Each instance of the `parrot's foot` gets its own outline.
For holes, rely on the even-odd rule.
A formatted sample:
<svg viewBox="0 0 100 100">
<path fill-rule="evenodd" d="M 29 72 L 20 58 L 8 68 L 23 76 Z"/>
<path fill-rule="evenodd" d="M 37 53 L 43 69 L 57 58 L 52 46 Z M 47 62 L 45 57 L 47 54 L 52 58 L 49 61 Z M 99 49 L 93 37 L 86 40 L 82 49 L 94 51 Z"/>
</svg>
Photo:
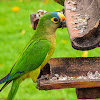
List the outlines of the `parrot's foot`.
<svg viewBox="0 0 100 100">
<path fill-rule="evenodd" d="M 38 79 L 37 80 L 37 84 L 38 82 L 38 81 L 45 80 L 49 80 L 50 78 L 50 74 L 45 74 L 47 75 L 40 75 L 42 76 Z"/>
<path fill-rule="evenodd" d="M 38 79 L 41 80 L 48 80 L 48 78 L 49 74 L 45 74 L 47 75 L 40 75 L 42 76 Z"/>
<path fill-rule="evenodd" d="M 45 80 L 43 81 L 48 80 L 50 80 L 50 74 L 45 74 L 47 75 L 41 75 L 41 77 L 37 79 L 36 83 L 37 81 L 37 85 L 38 84 L 36 87 L 38 90 L 39 88 L 39 84 L 38 83 L 40 83 L 40 81 Z"/>
</svg>

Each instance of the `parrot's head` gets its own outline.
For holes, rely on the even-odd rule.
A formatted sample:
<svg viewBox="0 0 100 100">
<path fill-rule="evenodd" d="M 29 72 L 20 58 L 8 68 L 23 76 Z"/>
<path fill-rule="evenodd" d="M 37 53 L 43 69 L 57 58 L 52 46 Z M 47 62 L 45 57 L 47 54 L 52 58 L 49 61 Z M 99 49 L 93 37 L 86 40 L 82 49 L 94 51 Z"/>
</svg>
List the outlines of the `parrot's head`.
<svg viewBox="0 0 100 100">
<path fill-rule="evenodd" d="M 64 28 L 65 24 L 65 17 L 62 13 L 56 12 L 52 12 L 51 15 L 52 15 L 51 20 L 52 23 L 58 27 L 56 28 Z"/>
<path fill-rule="evenodd" d="M 62 26 L 62 29 L 65 25 L 65 17 L 62 13 L 56 12 L 49 12 L 51 13 L 47 13 L 40 18 L 39 24 L 40 24 L 46 29 L 48 29 L 52 31 L 52 30 L 56 30 L 57 28 L 61 28 Z"/>
</svg>

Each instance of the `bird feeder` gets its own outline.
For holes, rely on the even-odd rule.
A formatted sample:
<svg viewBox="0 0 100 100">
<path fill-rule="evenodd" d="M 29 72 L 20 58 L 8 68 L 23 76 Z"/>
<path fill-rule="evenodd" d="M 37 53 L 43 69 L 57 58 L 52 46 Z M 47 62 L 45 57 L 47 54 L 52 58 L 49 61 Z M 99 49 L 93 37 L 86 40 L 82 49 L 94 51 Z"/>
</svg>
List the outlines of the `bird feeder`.
<svg viewBox="0 0 100 100">
<path fill-rule="evenodd" d="M 76 94 L 78 99 L 93 99 L 100 98 L 100 57 L 88 57 L 84 58 L 80 57 L 76 58 L 61 57 L 57 58 L 51 58 L 47 65 L 42 69 L 40 75 L 37 80 L 37 88 L 40 90 L 48 90 L 66 88 L 76 88 Z M 66 17 L 66 25 L 68 29 L 70 38 L 72 45 L 73 48 L 79 50 L 88 50 L 93 49 L 99 46 L 100 44 L 100 10 L 99 12 L 100 6 L 100 0 L 65 0 L 64 4 L 65 9 L 61 11 L 60 12 L 64 14 Z M 48 12 L 41 10 L 40 10 L 36 13 L 31 14 L 31 21 L 33 29 L 35 30 L 37 26 L 39 20 L 41 16 L 47 13 L 49 13 Z M 58 3 L 62 3 L 64 0 L 54 0 Z"/>
<path fill-rule="evenodd" d="M 60 57 L 58 58 L 51 58 L 47 65 L 41 70 L 41 73 L 37 81 L 37 88 L 40 90 L 50 90 L 54 89 L 69 88 L 76 88 L 76 93 L 78 98 L 81 99 L 91 99 L 100 98 L 100 57 L 92 57 L 84 58 L 80 57 L 76 58 L 72 58 L 64 57 L 65 58 Z"/>
</svg>

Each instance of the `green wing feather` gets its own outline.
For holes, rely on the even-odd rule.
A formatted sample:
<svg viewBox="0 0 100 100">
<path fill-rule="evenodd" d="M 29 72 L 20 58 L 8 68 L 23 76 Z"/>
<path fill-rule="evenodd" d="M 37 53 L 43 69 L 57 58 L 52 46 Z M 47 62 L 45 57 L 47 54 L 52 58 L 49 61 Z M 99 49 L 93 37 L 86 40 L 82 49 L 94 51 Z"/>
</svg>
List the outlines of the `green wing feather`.
<svg viewBox="0 0 100 100">
<path fill-rule="evenodd" d="M 14 79 L 30 71 L 34 70 L 40 66 L 43 62 L 50 48 L 50 44 L 48 40 L 37 40 L 39 41 L 31 42 L 31 43 L 23 53 L 22 56 L 20 56 L 19 60 L 18 60 L 12 69 L 10 73 L 10 77 L 7 81 Z"/>
</svg>

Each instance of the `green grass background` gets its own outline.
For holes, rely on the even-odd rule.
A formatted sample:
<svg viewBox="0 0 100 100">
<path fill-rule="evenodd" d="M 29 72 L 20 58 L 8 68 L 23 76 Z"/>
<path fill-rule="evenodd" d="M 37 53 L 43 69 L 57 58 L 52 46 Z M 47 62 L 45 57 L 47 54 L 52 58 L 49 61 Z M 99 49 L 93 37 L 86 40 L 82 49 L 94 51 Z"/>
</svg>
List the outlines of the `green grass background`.
<svg viewBox="0 0 100 100">
<path fill-rule="evenodd" d="M 23 49 L 25 45 L 30 39 L 32 35 L 33 35 L 35 31 L 32 29 L 30 19 L 30 14 L 37 12 L 37 10 L 41 9 L 45 10 L 49 12 L 59 10 L 57 9 L 62 10 L 63 8 L 64 7 L 51 0 L 48 4 L 44 4 L 42 0 L 0 0 L 0 79 L 8 73 L 12 67 L 14 63 L 20 54 Z M 31 79 L 27 79 L 23 82 L 22 82 L 16 95 L 15 100 L 77 100 L 76 94 L 75 93 L 75 89 L 64 89 L 45 91 L 39 91 L 39 90 L 34 87 L 36 87 L 36 83 L 33 83 Z M 57 45 L 56 50 L 53 55 L 53 57 L 81 57 L 83 51 L 79 51 L 72 48 L 71 45 L 68 33 L 67 28 L 63 29 L 58 29 L 56 33 L 57 33 Z M 100 56 L 100 49 L 98 48 L 93 49 L 95 50 L 90 50 L 88 55 L 89 57 L 93 57 Z M 6 98 L 10 89 L 11 85 L 10 83 L 0 94 L 0 99 L 1 100 L 1 98 Z M 20 8 L 19 12 L 16 13 L 11 10 L 13 6 L 19 6 Z M 23 30 L 25 30 L 26 31 L 24 35 L 23 36 L 21 35 L 22 31 Z M 1 88 L 4 85 L 0 85 Z"/>
</svg>

